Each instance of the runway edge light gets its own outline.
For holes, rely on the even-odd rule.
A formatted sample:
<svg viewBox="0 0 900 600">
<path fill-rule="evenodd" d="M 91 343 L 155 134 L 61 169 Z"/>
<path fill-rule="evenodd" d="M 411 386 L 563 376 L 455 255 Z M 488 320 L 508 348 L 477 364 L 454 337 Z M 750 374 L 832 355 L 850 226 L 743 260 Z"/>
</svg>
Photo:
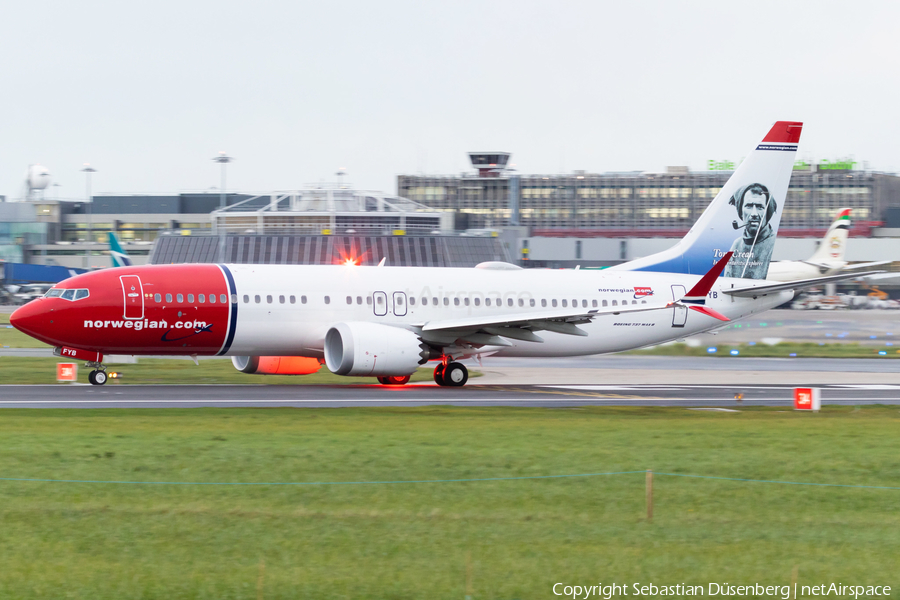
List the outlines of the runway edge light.
<svg viewBox="0 0 900 600">
<path fill-rule="evenodd" d="M 794 388 L 794 406 L 795 410 L 804 410 L 819 411 L 821 406 L 821 396 L 819 388 Z"/>
</svg>

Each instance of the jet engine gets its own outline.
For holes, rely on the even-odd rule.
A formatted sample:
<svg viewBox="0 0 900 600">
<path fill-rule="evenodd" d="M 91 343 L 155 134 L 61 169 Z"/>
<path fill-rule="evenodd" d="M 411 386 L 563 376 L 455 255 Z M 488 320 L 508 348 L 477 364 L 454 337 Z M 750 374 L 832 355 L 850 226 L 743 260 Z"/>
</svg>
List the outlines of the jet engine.
<svg viewBox="0 0 900 600">
<path fill-rule="evenodd" d="M 421 365 L 427 362 L 430 358 L 438 358 L 440 354 L 421 341 L 416 334 L 405 329 L 382 324 L 362 322 L 338 323 L 330 328 L 326 334 L 324 351 L 326 364 L 330 371 L 339 375 L 364 376 L 396 376 L 412 374 Z"/>
<path fill-rule="evenodd" d="M 249 374 L 280 375 L 304 375 L 317 372 L 321 366 L 319 360 L 315 358 L 288 356 L 236 356 L 231 358 L 234 367 L 241 372 Z"/>
</svg>

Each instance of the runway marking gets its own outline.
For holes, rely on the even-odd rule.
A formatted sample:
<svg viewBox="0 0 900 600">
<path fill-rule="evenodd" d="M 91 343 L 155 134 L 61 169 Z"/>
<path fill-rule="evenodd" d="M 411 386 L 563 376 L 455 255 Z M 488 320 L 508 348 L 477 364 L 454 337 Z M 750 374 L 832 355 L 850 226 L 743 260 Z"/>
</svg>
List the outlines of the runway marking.
<svg viewBox="0 0 900 600">
<path fill-rule="evenodd" d="M 900 385 L 882 384 L 834 384 L 833 387 L 851 389 L 874 390 L 893 390 L 900 389 Z"/>
</svg>

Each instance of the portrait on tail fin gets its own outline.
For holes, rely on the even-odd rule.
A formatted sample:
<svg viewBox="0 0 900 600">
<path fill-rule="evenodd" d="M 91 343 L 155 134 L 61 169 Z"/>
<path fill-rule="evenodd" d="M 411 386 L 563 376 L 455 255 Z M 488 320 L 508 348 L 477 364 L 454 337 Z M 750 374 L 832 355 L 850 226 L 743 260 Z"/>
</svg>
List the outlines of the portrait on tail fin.
<svg viewBox="0 0 900 600">
<path fill-rule="evenodd" d="M 775 243 L 776 231 L 772 226 L 772 220 L 777 210 L 777 202 L 771 195 L 767 186 L 760 183 L 754 183 L 737 189 L 730 199 L 728 204 L 736 207 L 738 217 L 742 223 L 732 221 L 732 227 L 737 230 L 743 229 L 742 235 L 735 239 L 730 249 L 735 255 L 723 274 L 727 277 L 758 279 L 765 279 L 767 274 Z"/>
</svg>

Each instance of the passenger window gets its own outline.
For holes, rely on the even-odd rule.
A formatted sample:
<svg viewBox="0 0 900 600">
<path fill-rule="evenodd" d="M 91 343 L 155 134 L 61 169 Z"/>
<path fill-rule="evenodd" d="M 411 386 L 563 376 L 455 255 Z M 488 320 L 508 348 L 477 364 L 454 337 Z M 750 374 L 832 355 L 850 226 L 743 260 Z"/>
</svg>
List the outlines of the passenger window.
<svg viewBox="0 0 900 600">
<path fill-rule="evenodd" d="M 301 302 L 302 304 L 306 304 L 307 302 L 307 297 L 304 295 L 302 295 L 301 298 Z"/>
<path fill-rule="evenodd" d="M 413 298 L 412 295 L 409 299 L 409 304 L 411 305 L 415 305 L 416 300 L 414 296 Z"/>
<path fill-rule="evenodd" d="M 255 303 L 259 304 L 261 302 L 261 298 L 259 295 L 255 295 L 254 298 Z"/>
<path fill-rule="evenodd" d="M 198 294 L 198 299 L 199 303 L 205 303 L 206 297 L 205 299 L 205 294 Z"/>
<path fill-rule="evenodd" d="M 78 289 L 76 292 L 75 296 L 75 300 L 79 300 L 85 298 L 89 296 L 89 291 L 86 289 Z"/>
<path fill-rule="evenodd" d="M 519 300 L 518 298 L 518 303 L 519 307 L 524 307 L 524 300 L 520 298 Z"/>
<path fill-rule="evenodd" d="M 279 302 L 280 304 L 284 304 L 285 302 L 285 297 L 284 295 L 280 295 L 279 298 Z"/>
<path fill-rule="evenodd" d="M 564 299 L 562 301 L 562 307 L 567 307 L 567 301 L 568 300 Z"/>
<path fill-rule="evenodd" d="M 179 293 L 178 293 L 176 297 L 176 299 L 178 303 L 182 303 L 184 302 L 184 298 L 183 294 Z"/>
<path fill-rule="evenodd" d="M 428 304 L 428 300 L 427 297 L 423 297 L 421 301 L 421 304 L 424 306 Z"/>
<path fill-rule="evenodd" d="M 271 295 L 267 295 L 266 300 L 267 298 L 267 303 L 269 304 L 273 303 L 273 296 Z"/>
<path fill-rule="evenodd" d="M 357 295 L 356 300 L 357 305 L 361 305 L 362 303 L 362 297 Z"/>
<path fill-rule="evenodd" d="M 467 296 L 465 299 L 464 297 L 464 302 L 465 306 L 469 306 L 470 304 L 470 300 Z"/>
<path fill-rule="evenodd" d="M 353 304 L 352 303 L 352 298 L 351 296 L 347 296 L 346 299 L 346 303 L 349 305 Z"/>
<path fill-rule="evenodd" d="M 215 294 L 210 294 L 209 297 L 209 302 L 212 303 L 216 303 L 216 298 Z"/>
<path fill-rule="evenodd" d="M 585 308 L 587 307 L 587 301 L 588 300 L 584 299 L 582 301 L 582 307 Z"/>
<path fill-rule="evenodd" d="M 486 298 L 485 301 L 485 306 L 490 307 L 491 305 L 491 300 L 490 298 Z"/>
<path fill-rule="evenodd" d="M 154 301 L 158 303 L 162 301 L 162 299 L 161 294 L 157 293 L 154 296 Z"/>
<path fill-rule="evenodd" d="M 238 301 L 238 297 L 237 294 L 231 294 L 231 303 L 236 305 Z"/>
<path fill-rule="evenodd" d="M 646 300 L 641 300 L 641 304 L 645 304 L 647 303 Z"/>
<path fill-rule="evenodd" d="M 382 296 L 380 295 L 379 294 L 376 301 L 378 305 L 379 305 L 383 304 L 384 300 Z"/>
<path fill-rule="evenodd" d="M 552 299 L 551 302 L 552 307 L 557 307 L 557 301 L 556 299 Z"/>
<path fill-rule="evenodd" d="M 74 300 L 75 291 L 77 291 L 74 289 L 68 289 L 64 291 L 62 295 L 62 299 L 70 300 Z"/>
<path fill-rule="evenodd" d="M 542 307 L 546 307 L 547 305 L 547 301 L 546 299 L 542 299 L 541 301 L 541 305 Z"/>
<path fill-rule="evenodd" d="M 455 306 L 459 306 L 460 302 L 458 297 L 455 297 L 454 300 L 454 304 Z"/>
<path fill-rule="evenodd" d="M 324 296 L 324 303 L 327 304 L 325 305 L 330 304 L 330 296 L 326 296 L 328 295 Z"/>
<path fill-rule="evenodd" d="M 577 299 L 573 299 L 572 302 L 572 306 L 573 308 L 577 308 L 578 306 L 578 301 Z"/>
<path fill-rule="evenodd" d="M 438 305 L 438 301 L 437 297 L 433 297 L 432 300 L 432 304 L 436 306 Z"/>
<path fill-rule="evenodd" d="M 366 299 L 366 303 L 367 305 L 371 305 L 372 303 L 372 298 L 371 296 L 367 296 Z"/>
<path fill-rule="evenodd" d="M 397 297 L 395 301 L 397 305 L 398 305 L 402 306 L 404 302 L 402 296 L 398 297 Z"/>
<path fill-rule="evenodd" d="M 602 305 L 603 307 L 607 307 L 608 305 L 608 303 L 606 299 L 602 300 Z"/>
<path fill-rule="evenodd" d="M 615 300 L 612 300 L 612 306 L 617 306 L 617 300 L 613 299 Z"/>
<path fill-rule="evenodd" d="M 592 302 L 592 306 L 593 308 L 597 308 L 598 307 L 598 303 L 596 299 L 593 299 Z"/>
<path fill-rule="evenodd" d="M 227 303 L 227 295 L 225 294 L 220 294 L 219 297 L 220 302 L 224 304 Z"/>
<path fill-rule="evenodd" d="M 244 304 L 249 303 L 249 295 L 244 295 L 243 298 L 243 302 L 246 303 Z"/>
<path fill-rule="evenodd" d="M 530 299 L 529 302 L 530 307 L 534 307 L 536 303 L 535 299 Z"/>
<path fill-rule="evenodd" d="M 474 302 L 475 306 L 480 306 L 481 302 L 480 298 L 476 298 L 478 297 L 474 298 Z"/>
<path fill-rule="evenodd" d="M 289 298 L 289 299 L 290 304 L 295 304 L 296 302 L 296 298 L 294 295 L 290 295 Z"/>
<path fill-rule="evenodd" d="M 171 293 L 167 293 L 165 297 L 167 303 L 171 303 L 172 301 L 172 297 Z"/>
<path fill-rule="evenodd" d="M 187 295 L 188 303 L 192 303 L 194 302 L 194 298 L 193 294 L 189 294 Z"/>
<path fill-rule="evenodd" d="M 632 305 L 636 305 L 637 304 L 637 300 L 632 300 Z"/>
</svg>

